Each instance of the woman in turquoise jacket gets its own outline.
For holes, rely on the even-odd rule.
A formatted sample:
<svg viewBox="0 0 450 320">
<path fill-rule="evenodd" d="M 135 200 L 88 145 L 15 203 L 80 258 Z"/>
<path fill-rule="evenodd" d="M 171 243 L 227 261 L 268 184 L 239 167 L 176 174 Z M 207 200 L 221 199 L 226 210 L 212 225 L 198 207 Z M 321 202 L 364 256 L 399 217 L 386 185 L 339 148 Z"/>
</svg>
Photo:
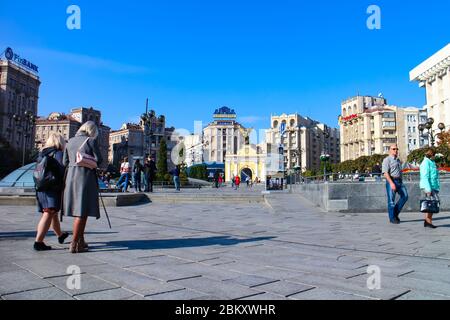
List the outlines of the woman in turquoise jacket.
<svg viewBox="0 0 450 320">
<path fill-rule="evenodd" d="M 420 167 L 420 187 L 424 192 L 427 197 L 433 197 L 438 198 L 438 194 L 440 190 L 439 172 L 437 166 L 435 162 L 435 157 L 436 153 L 434 149 L 430 148 L 426 153 L 426 155 Z M 433 213 L 425 213 L 425 218 L 424 227 L 433 229 L 437 228 L 432 223 Z"/>
</svg>

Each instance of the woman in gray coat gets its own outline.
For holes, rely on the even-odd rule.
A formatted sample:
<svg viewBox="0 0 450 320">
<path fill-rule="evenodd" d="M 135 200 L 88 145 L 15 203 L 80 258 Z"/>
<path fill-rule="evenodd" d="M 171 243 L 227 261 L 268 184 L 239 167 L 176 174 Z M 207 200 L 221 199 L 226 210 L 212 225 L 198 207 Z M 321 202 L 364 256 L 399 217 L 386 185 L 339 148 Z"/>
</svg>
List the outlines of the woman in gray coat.
<svg viewBox="0 0 450 320">
<path fill-rule="evenodd" d="M 75 137 L 70 139 L 65 150 L 63 162 L 67 169 L 67 174 L 65 184 L 63 207 L 64 209 L 64 214 L 75 218 L 73 228 L 73 240 L 71 244 L 70 251 L 76 253 L 87 251 L 87 245 L 84 240 L 84 236 L 86 224 L 88 217 L 100 218 L 98 180 L 96 170 L 77 165 L 77 151 L 93 156 L 99 165 L 102 161 L 101 154 L 96 139 L 98 135 L 98 129 L 94 122 L 88 121 L 80 127 Z"/>
</svg>

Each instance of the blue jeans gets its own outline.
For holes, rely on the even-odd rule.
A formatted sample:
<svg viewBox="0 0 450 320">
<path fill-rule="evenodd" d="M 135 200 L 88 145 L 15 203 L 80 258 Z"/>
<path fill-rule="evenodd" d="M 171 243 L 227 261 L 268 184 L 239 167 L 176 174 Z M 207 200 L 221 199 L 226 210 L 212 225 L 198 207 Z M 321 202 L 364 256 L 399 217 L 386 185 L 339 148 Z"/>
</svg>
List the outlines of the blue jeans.
<svg viewBox="0 0 450 320">
<path fill-rule="evenodd" d="M 388 202 L 388 207 L 389 217 L 390 221 L 394 221 L 395 218 L 398 218 L 404 206 L 408 200 L 408 192 L 405 186 L 402 182 L 398 180 L 393 180 L 397 190 L 393 191 L 389 183 L 390 182 L 386 182 L 386 186 Z M 396 193 L 399 193 L 400 198 L 397 203 L 395 203 Z"/>
<path fill-rule="evenodd" d="M 121 188 L 122 190 L 122 192 L 126 192 L 128 188 L 129 180 L 129 174 L 122 174 L 119 179 L 118 184 L 117 182 L 117 187 Z"/>
<path fill-rule="evenodd" d="M 175 185 L 175 189 L 178 191 L 180 191 L 180 180 L 179 176 L 174 176 L 173 179 Z"/>
</svg>

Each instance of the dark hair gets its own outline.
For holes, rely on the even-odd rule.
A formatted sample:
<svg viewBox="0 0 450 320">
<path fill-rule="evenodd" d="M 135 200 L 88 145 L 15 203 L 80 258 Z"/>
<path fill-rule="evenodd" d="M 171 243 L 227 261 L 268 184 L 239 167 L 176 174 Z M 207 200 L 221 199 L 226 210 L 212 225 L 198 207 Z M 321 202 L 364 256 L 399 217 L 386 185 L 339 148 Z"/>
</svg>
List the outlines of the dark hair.
<svg viewBox="0 0 450 320">
<path fill-rule="evenodd" d="M 436 150 L 433 148 L 428 148 L 428 149 L 425 154 L 426 157 L 430 159 L 431 158 L 435 156 L 436 154 Z"/>
</svg>

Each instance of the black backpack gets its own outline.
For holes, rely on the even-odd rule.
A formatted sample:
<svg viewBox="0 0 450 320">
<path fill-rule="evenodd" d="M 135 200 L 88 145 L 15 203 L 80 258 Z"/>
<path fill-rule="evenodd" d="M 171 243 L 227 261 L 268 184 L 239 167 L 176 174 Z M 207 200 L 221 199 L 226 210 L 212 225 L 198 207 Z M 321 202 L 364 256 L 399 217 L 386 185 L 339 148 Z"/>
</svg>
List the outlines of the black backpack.
<svg viewBox="0 0 450 320">
<path fill-rule="evenodd" d="M 39 158 L 37 162 L 36 167 L 33 173 L 33 178 L 35 185 L 36 191 L 43 192 L 48 191 L 52 189 L 58 185 L 58 180 L 57 176 L 54 171 L 55 166 L 53 162 L 57 160 L 53 159 L 54 152 L 49 154 L 43 155 Z"/>
</svg>

